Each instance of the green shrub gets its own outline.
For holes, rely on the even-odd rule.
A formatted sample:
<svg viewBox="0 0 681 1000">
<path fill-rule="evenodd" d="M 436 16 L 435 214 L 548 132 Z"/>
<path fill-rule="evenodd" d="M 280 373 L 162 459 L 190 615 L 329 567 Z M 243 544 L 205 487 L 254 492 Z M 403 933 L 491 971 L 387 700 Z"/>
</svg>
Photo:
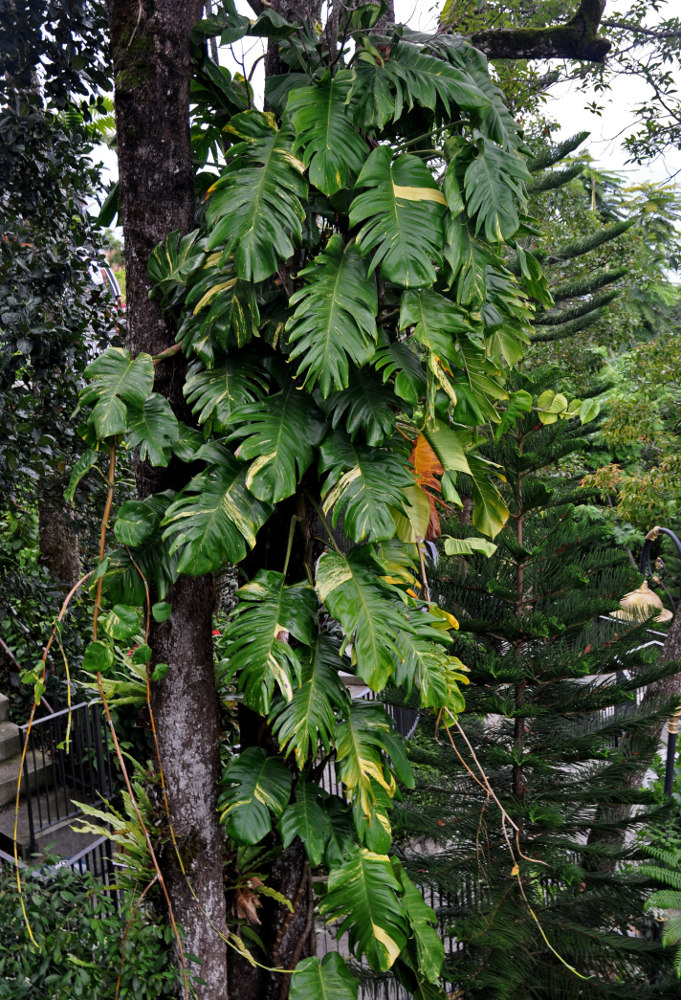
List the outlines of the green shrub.
<svg viewBox="0 0 681 1000">
<path fill-rule="evenodd" d="M 25 871 L 22 879 L 23 899 L 38 947 L 32 944 L 23 916 L 14 873 L 10 868 L 0 869 L 0 925 L 2 929 L 2 947 L 0 951 L 0 1000 L 74 1000 L 81 997 L 87 1000 L 114 1000 L 117 977 L 121 971 L 120 1000 L 167 1000 L 176 995 L 177 975 L 171 960 L 173 938 L 172 929 L 152 922 L 148 912 L 137 911 L 129 930 L 122 970 L 121 956 L 124 933 L 132 907 L 122 902 L 119 910 L 111 893 L 89 873 L 81 874 L 71 869 L 46 866 L 39 869 Z"/>
</svg>

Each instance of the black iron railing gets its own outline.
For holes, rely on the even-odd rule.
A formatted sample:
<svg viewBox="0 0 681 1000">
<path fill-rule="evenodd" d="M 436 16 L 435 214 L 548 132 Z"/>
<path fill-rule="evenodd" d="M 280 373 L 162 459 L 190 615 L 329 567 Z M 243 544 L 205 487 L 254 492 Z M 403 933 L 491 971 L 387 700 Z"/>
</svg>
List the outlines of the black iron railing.
<svg viewBox="0 0 681 1000">
<path fill-rule="evenodd" d="M 22 747 L 26 747 L 23 779 L 25 783 L 27 816 L 30 835 L 31 851 L 35 851 L 37 835 L 79 815 L 78 801 L 97 804 L 111 796 L 113 787 L 111 762 L 106 734 L 101 717 L 101 703 L 94 701 L 89 703 L 83 702 L 33 722 L 30 729 L 27 725 L 20 727 Z"/>
</svg>

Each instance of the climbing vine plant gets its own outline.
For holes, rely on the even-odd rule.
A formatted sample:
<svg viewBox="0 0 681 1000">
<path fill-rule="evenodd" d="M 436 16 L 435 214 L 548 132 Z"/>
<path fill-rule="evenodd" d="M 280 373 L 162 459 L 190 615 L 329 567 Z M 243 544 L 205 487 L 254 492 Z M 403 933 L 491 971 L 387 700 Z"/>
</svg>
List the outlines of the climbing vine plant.
<svg viewBox="0 0 681 1000">
<path fill-rule="evenodd" d="M 267 111 L 255 110 L 249 84 L 203 58 L 196 82 L 195 152 L 222 165 L 204 165 L 199 181 L 206 198 L 195 232 L 170 234 L 148 262 L 156 293 L 177 324 L 177 346 L 186 358 L 186 415 L 178 415 L 154 388 L 154 358 L 112 347 L 90 365 L 81 398 L 88 451 L 75 469 L 70 490 L 105 456 L 111 471 L 116 449 L 138 449 L 139 461 L 192 463 L 193 476 L 182 489 L 122 504 L 112 525 L 118 548 L 107 545 L 95 573 L 104 629 L 87 652 L 87 665 L 105 674 L 113 662 L 113 645 L 140 633 L 144 603 L 159 619 L 171 612 L 164 599 L 177 576 L 216 573 L 245 560 L 248 568 L 227 630 L 224 683 L 233 685 L 247 706 L 266 720 L 279 752 L 250 746 L 234 757 L 224 773 L 220 807 L 227 834 L 239 845 L 254 845 L 275 832 L 284 846 L 301 837 L 311 865 L 329 871 L 319 911 L 349 934 L 350 949 L 378 971 L 393 970 L 409 988 L 436 997 L 443 954 L 431 911 L 391 852 L 390 804 L 400 784 L 413 781 L 400 739 L 381 703 L 352 701 L 342 674 L 353 674 L 377 694 L 393 683 L 449 725 L 464 708 L 465 666 L 447 651 L 454 619 L 429 600 L 423 544 L 439 535 L 436 500 L 457 508 L 471 500 L 470 517 L 482 536 L 494 537 L 509 515 L 495 483 L 504 474 L 477 451 L 485 432 L 533 405 L 525 393 L 508 399 L 504 372 L 522 357 L 535 299 L 549 302 L 540 267 L 515 241 L 532 228 L 525 215 L 526 151 L 479 52 L 451 36 L 425 36 L 400 27 L 387 36 L 371 31 L 380 9 L 370 5 L 344 15 L 330 55 L 325 32 L 304 30 L 269 10 L 252 22 L 229 6 L 198 26 L 197 41 L 218 34 L 226 44 L 248 35 L 276 38 L 284 73 L 267 80 Z M 290 992 L 296 1000 L 319 995 L 323 979 L 339 1000 L 356 995 L 356 982 L 337 956 L 300 962 Z M 260 534 L 290 510 L 283 530 L 290 533 L 287 555 L 278 568 L 252 566 Z M 320 786 L 320 757 L 334 760 L 345 798 L 330 795 Z M 290 559 L 292 537 L 307 524 L 305 556 Z M 456 541 L 459 554 L 490 545 L 481 537 Z M 162 683 L 165 670 L 156 664 L 149 683 Z M 145 644 L 135 660 L 155 662 Z"/>
</svg>

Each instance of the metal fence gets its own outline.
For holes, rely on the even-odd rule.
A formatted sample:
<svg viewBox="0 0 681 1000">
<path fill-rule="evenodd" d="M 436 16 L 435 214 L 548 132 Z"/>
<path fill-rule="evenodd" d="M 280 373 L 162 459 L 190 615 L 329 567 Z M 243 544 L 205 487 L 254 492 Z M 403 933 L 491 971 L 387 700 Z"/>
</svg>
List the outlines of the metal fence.
<svg viewBox="0 0 681 1000">
<path fill-rule="evenodd" d="M 34 721 L 30 728 L 26 725 L 20 727 L 21 746 L 26 748 L 24 763 L 24 779 L 26 791 L 26 804 L 31 853 L 36 849 L 38 834 L 61 825 L 80 814 L 76 801 L 96 804 L 111 796 L 113 785 L 111 761 L 106 733 L 102 723 L 100 702 L 84 702 Z"/>
</svg>

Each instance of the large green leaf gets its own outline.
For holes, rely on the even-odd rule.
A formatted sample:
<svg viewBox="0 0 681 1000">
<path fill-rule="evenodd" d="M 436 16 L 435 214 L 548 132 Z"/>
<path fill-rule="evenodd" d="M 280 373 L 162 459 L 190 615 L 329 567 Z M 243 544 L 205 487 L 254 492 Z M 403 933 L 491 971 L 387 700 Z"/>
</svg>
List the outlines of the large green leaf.
<svg viewBox="0 0 681 1000">
<path fill-rule="evenodd" d="M 371 967 L 377 971 L 388 971 L 406 944 L 408 927 L 398 896 L 402 887 L 395 877 L 388 857 L 361 849 L 356 851 L 341 867 L 331 869 L 328 881 L 328 890 L 320 905 L 320 913 L 329 921 L 340 920 L 337 935 L 348 932 L 350 949 L 356 956 L 359 950 L 365 954 Z"/>
<path fill-rule="evenodd" d="M 290 93 L 287 108 L 296 130 L 295 149 L 303 151 L 303 160 L 308 169 L 310 182 L 327 196 L 345 188 L 351 187 L 368 154 L 367 142 L 356 130 L 348 115 L 346 100 L 352 79 L 352 73 L 348 70 L 341 70 L 333 76 L 328 72 L 312 86 L 295 89 Z"/>
<path fill-rule="evenodd" d="M 275 758 L 269 757 L 264 749 L 257 747 L 248 747 L 232 762 L 223 776 L 223 790 L 220 795 L 218 804 L 221 822 L 225 823 L 227 835 L 242 844 L 257 844 L 272 830 L 272 815 L 276 820 L 280 817 L 289 800 L 291 781 L 290 772 L 283 763 Z"/>
<path fill-rule="evenodd" d="M 349 970 L 339 952 L 330 952 L 321 959 L 314 957 L 306 958 L 297 965 L 291 980 L 289 995 L 290 1000 L 357 1000 L 358 982 Z"/>
<path fill-rule="evenodd" d="M 332 429 L 343 426 L 352 439 L 362 430 L 368 444 L 374 446 L 382 444 L 394 431 L 396 412 L 396 402 L 393 390 L 371 369 L 355 369 L 351 372 L 348 388 L 331 394 L 325 402 L 324 411 L 330 417 Z"/>
<path fill-rule="evenodd" d="M 160 291 L 164 306 L 175 304 L 184 297 L 185 284 L 189 275 L 199 267 L 204 257 L 204 250 L 198 238 L 200 230 L 196 230 L 182 237 L 179 229 L 168 234 L 164 242 L 155 247 L 149 258 L 148 273 L 156 289 Z"/>
<path fill-rule="evenodd" d="M 448 655 L 445 647 L 452 641 L 448 630 L 437 627 L 432 616 L 419 610 L 410 617 L 410 627 L 400 632 L 398 639 L 398 645 L 402 655 L 396 670 L 395 681 L 403 686 L 407 697 L 414 687 L 418 692 L 419 704 L 424 708 L 447 709 L 453 718 L 464 710 L 465 704 L 459 685 L 468 683 L 462 662 L 456 657 Z"/>
<path fill-rule="evenodd" d="M 395 96 L 393 118 L 397 121 L 403 113 L 405 105 L 410 109 L 416 103 L 435 111 L 438 99 L 449 114 L 453 107 L 465 109 L 487 109 L 491 101 L 468 73 L 426 53 L 419 46 L 403 41 L 392 49 L 385 67 L 394 84 Z"/>
<path fill-rule="evenodd" d="M 257 111 L 248 111 L 232 118 L 230 127 L 245 139 L 231 148 L 229 164 L 216 184 L 207 208 L 207 221 L 210 228 L 209 246 L 212 250 L 223 245 L 225 258 L 233 253 L 237 277 L 252 281 L 261 281 L 277 271 L 279 260 L 286 260 L 293 254 L 294 242 L 301 239 L 305 214 L 301 201 L 306 195 L 306 185 L 302 176 L 303 166 L 292 154 L 293 131 L 290 125 L 277 129 L 269 117 Z"/>
<path fill-rule="evenodd" d="M 178 422 L 167 400 L 159 394 L 153 392 L 145 402 L 141 410 L 129 408 L 126 441 L 129 447 L 133 449 L 139 446 L 139 457 L 141 461 L 148 460 L 153 466 L 167 466 L 173 453 L 173 448 L 179 437 L 179 427 Z"/>
<path fill-rule="evenodd" d="M 437 275 L 435 267 L 441 262 L 441 251 L 444 238 L 443 221 L 446 209 L 446 201 L 426 165 L 416 156 L 404 153 L 393 162 L 390 147 L 382 145 L 373 150 L 361 171 L 356 187 L 370 189 L 358 195 L 351 204 L 349 222 L 351 227 L 365 222 L 356 240 L 362 255 L 373 253 L 370 272 L 380 267 L 380 277 L 404 287 L 423 287 L 435 282 Z"/>
<path fill-rule="evenodd" d="M 519 211 L 525 207 L 526 201 L 525 183 L 531 181 L 531 176 L 522 157 L 516 152 L 503 149 L 488 140 L 480 139 L 478 143 L 478 154 L 465 170 L 464 181 L 468 214 L 475 222 L 475 232 L 484 229 L 486 238 L 491 242 L 506 240 L 517 231 L 519 224 Z"/>
<path fill-rule="evenodd" d="M 284 849 L 298 836 L 302 840 L 311 865 L 315 868 L 322 863 L 325 849 L 330 833 L 330 824 L 324 805 L 325 792 L 316 785 L 303 781 L 301 776 L 297 781 L 295 789 L 295 801 L 287 806 L 282 814 L 278 824 Z"/>
<path fill-rule="evenodd" d="M 400 329 L 413 328 L 414 337 L 430 351 L 439 357 L 452 362 L 457 353 L 457 342 L 455 334 L 468 332 L 472 329 L 464 311 L 448 298 L 429 289 L 416 291 L 405 291 L 402 296 L 400 311 Z"/>
<path fill-rule="evenodd" d="M 139 411 L 152 391 L 154 377 L 154 366 L 149 354 L 141 354 L 132 360 L 128 351 L 117 347 L 110 347 L 85 369 L 85 376 L 90 382 L 80 393 L 80 404 L 95 404 L 88 419 L 100 440 L 125 432 L 127 424 L 128 405 Z"/>
<path fill-rule="evenodd" d="M 303 768 L 308 761 L 316 756 L 320 742 L 326 753 L 330 752 L 332 735 L 336 725 L 335 710 L 346 710 L 349 697 L 346 687 L 339 678 L 338 670 L 344 667 L 336 646 L 330 636 L 324 633 L 318 633 L 309 659 L 302 664 L 301 679 L 290 700 L 277 702 L 271 711 L 270 720 L 274 734 L 287 755 L 293 751 L 299 768 Z"/>
<path fill-rule="evenodd" d="M 353 242 L 344 248 L 342 237 L 336 233 L 310 266 L 299 273 L 307 283 L 290 297 L 290 304 L 297 307 L 287 325 L 289 342 L 295 345 L 290 355 L 291 359 L 301 358 L 299 371 L 306 373 L 305 384 L 311 386 L 318 382 L 323 396 L 328 396 L 333 384 L 338 390 L 347 387 L 350 360 L 360 367 L 374 354 L 377 332 L 375 318 L 378 306 L 375 278 L 367 277 L 367 270 Z"/>
<path fill-rule="evenodd" d="M 215 369 L 206 369 L 198 362 L 191 365 L 188 371 L 183 392 L 200 424 L 205 424 L 207 430 L 224 431 L 230 426 L 233 411 L 238 407 L 256 400 L 262 397 L 267 383 L 264 371 L 251 359 L 240 357 L 235 358 L 229 357 Z"/>
<path fill-rule="evenodd" d="M 391 861 L 394 872 L 402 888 L 402 903 L 412 936 L 415 941 L 418 959 L 417 967 L 418 973 L 431 983 L 439 984 L 444 958 L 444 948 L 442 940 L 437 930 L 437 920 L 434 910 L 426 904 L 418 888 L 412 883 L 398 859 L 393 857 Z"/>
<path fill-rule="evenodd" d="M 462 472 L 470 474 L 470 465 L 461 438 L 455 429 L 451 428 L 443 420 L 435 420 L 432 426 L 426 427 L 423 432 L 424 436 L 435 453 L 446 472 Z"/>
<path fill-rule="evenodd" d="M 271 507 L 255 498 L 246 487 L 246 468 L 225 448 L 213 444 L 209 453 L 213 460 L 207 469 L 192 479 L 165 514 L 163 539 L 171 541 L 170 554 L 179 552 L 178 571 L 183 574 L 197 576 L 221 569 L 227 562 L 236 563 L 245 557 L 247 549 L 255 544 L 256 535 L 271 513 Z"/>
<path fill-rule="evenodd" d="M 397 775 L 403 783 L 413 787 L 413 776 L 401 743 L 394 735 L 392 722 L 381 704 L 371 701 L 353 700 L 346 719 L 339 723 L 335 737 L 337 770 L 349 798 L 366 817 L 371 817 L 381 788 L 390 799 L 395 795 L 397 788 L 396 778 L 387 762 L 387 753 L 391 756 Z"/>
<path fill-rule="evenodd" d="M 353 641 L 353 658 L 359 675 L 374 690 L 382 690 L 395 668 L 397 631 L 404 626 L 404 613 L 396 594 L 380 580 L 380 570 L 368 545 L 351 549 L 346 556 L 335 552 L 325 552 L 318 562 L 316 586 L 320 598 L 330 612 L 340 623 L 347 637 Z"/>
<path fill-rule="evenodd" d="M 385 383 L 394 376 L 394 384 L 395 394 L 400 398 L 413 405 L 417 405 L 420 399 L 426 390 L 427 378 L 422 361 L 410 345 L 402 341 L 394 341 L 379 348 L 374 357 L 373 364 L 381 374 Z"/>
<path fill-rule="evenodd" d="M 307 645 L 312 643 L 318 603 L 313 588 L 307 582 L 286 587 L 284 574 L 271 571 L 261 570 L 252 581 L 237 591 L 240 600 L 226 633 L 227 643 L 226 653 L 229 663 L 229 676 L 236 676 L 239 688 L 244 691 L 244 704 L 263 716 L 269 712 L 273 690 L 276 685 L 288 702 L 292 699 L 294 684 L 300 680 L 300 661 L 289 641 L 290 636 Z"/>
<path fill-rule="evenodd" d="M 314 457 L 314 447 L 319 441 L 326 428 L 311 397 L 300 389 L 292 380 L 283 390 L 260 401 L 236 407 L 230 415 L 231 432 L 229 441 L 242 439 L 236 454 L 242 461 L 251 461 L 246 478 L 246 486 L 259 500 L 275 503 L 295 493 L 299 482 Z"/>
<path fill-rule="evenodd" d="M 192 351 L 203 359 L 208 354 L 214 355 L 214 344 L 225 350 L 234 346 L 242 347 L 257 335 L 260 317 L 255 288 L 251 282 L 237 278 L 232 262 L 219 265 L 221 254 L 216 252 L 209 256 L 204 266 L 195 278 L 192 286 L 186 297 L 186 306 L 193 307 L 192 312 L 187 315 L 181 327 L 177 338 L 182 344 L 185 355 L 189 356 Z"/>
<path fill-rule="evenodd" d="M 413 484 L 413 477 L 406 469 L 406 456 L 397 452 L 357 444 L 337 430 L 325 440 L 320 449 L 320 471 L 328 473 L 321 490 L 325 514 L 332 510 L 332 522 L 335 527 L 342 513 L 344 532 L 355 541 L 376 541 L 389 538 L 395 533 L 395 524 L 391 508 L 401 510 L 404 504 L 403 490 Z"/>
</svg>

